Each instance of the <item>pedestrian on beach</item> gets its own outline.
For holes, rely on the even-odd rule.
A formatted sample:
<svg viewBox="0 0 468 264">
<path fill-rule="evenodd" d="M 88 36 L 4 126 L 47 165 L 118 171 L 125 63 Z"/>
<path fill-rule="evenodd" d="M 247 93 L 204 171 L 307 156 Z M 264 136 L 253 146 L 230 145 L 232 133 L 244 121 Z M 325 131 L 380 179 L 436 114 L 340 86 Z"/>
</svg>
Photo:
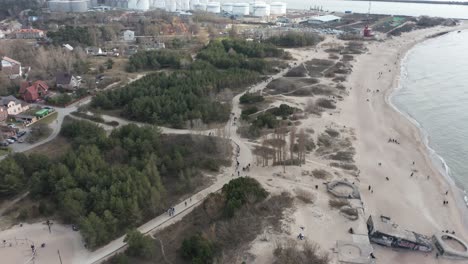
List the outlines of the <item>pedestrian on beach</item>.
<svg viewBox="0 0 468 264">
<path fill-rule="evenodd" d="M 447 190 L 445 194 L 448 195 L 448 191 Z"/>
<path fill-rule="evenodd" d="M 411 178 L 413 176 L 414 172 L 412 172 L 410 176 Z"/>
<path fill-rule="evenodd" d="M 389 177 L 386 177 L 386 180 L 389 181 Z"/>
<path fill-rule="evenodd" d="M 187 206 L 187 201 L 185 201 L 185 206 Z"/>
</svg>

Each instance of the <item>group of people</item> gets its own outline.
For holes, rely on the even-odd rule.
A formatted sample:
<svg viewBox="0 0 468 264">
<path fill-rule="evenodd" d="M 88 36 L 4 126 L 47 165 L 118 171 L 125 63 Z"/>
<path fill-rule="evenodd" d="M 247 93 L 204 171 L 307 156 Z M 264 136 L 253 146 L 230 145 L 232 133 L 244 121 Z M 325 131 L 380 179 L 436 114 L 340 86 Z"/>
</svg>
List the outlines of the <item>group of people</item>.
<svg viewBox="0 0 468 264">
<path fill-rule="evenodd" d="M 168 215 L 170 216 L 174 216 L 175 214 L 175 209 L 176 208 L 172 207 L 168 209 Z"/>
<path fill-rule="evenodd" d="M 398 141 L 398 140 L 390 138 L 389 137 L 388 143 L 393 143 L 400 144 Z"/>
</svg>

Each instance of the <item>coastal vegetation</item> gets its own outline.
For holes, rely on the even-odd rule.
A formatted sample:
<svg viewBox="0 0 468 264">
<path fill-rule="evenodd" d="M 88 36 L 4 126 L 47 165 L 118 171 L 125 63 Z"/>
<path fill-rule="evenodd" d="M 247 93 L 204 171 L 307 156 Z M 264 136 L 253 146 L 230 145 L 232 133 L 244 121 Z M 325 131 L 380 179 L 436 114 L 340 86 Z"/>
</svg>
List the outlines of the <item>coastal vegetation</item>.
<svg viewBox="0 0 468 264">
<path fill-rule="evenodd" d="M 139 127 L 132 124 L 115 129 L 108 137 L 103 129 L 87 121 L 67 121 L 60 133 L 71 142 L 72 148 L 63 156 L 54 161 L 41 154 L 13 154 L 0 162 L 0 197 L 16 195 L 29 189 L 32 196 L 46 203 L 47 211 L 57 213 L 65 222 L 78 224 L 87 246 L 93 248 L 104 244 L 122 234 L 126 229 L 137 226 L 145 221 L 165 211 L 165 207 L 183 194 L 194 190 L 203 184 L 202 170 L 217 171 L 221 165 L 226 165 L 230 162 L 219 157 L 228 157 L 229 149 L 222 140 L 213 137 L 180 135 L 168 136 L 161 135 L 157 127 Z"/>
<path fill-rule="evenodd" d="M 265 40 L 266 43 L 271 43 L 278 46 L 292 48 L 296 47 L 313 46 L 324 40 L 324 37 L 316 33 L 298 32 L 287 32 L 289 33 L 279 35 L 277 36 L 273 36 Z"/>
<path fill-rule="evenodd" d="M 160 125 L 167 125 L 177 128 L 189 127 L 200 120 L 204 123 L 225 122 L 229 119 L 230 105 L 216 100 L 216 95 L 228 90 L 237 90 L 250 85 L 261 80 L 261 74 L 273 71 L 272 63 L 263 59 L 269 57 L 279 58 L 284 57 L 286 53 L 270 44 L 251 42 L 235 39 L 224 39 L 220 41 L 213 41 L 198 53 L 196 61 L 189 65 L 184 65 L 188 60 L 186 55 L 163 51 L 152 51 L 134 55 L 130 60 L 129 67 L 136 70 L 143 69 L 156 69 L 164 65 L 175 69 L 174 71 L 150 74 L 122 88 L 111 90 L 98 94 L 92 101 L 92 107 L 99 109 L 109 110 L 122 109 L 121 115 L 127 119 Z M 259 99 L 246 96 L 241 99 L 246 102 Z"/>
<path fill-rule="evenodd" d="M 269 227 L 276 232 L 280 230 L 284 210 L 291 207 L 293 202 L 292 197 L 285 193 L 269 197 L 263 187 L 255 179 L 242 177 L 231 181 L 222 188 L 221 192 L 210 194 L 201 205 L 197 207 L 189 214 L 179 221 L 153 235 L 156 239 L 151 242 L 146 242 L 152 249 L 151 258 L 137 257 L 127 251 L 114 257 L 108 263 L 123 264 L 131 263 L 140 264 L 150 261 L 156 263 L 170 262 L 175 263 L 226 263 L 238 258 L 238 250 L 246 250 L 249 243 L 262 233 L 265 227 Z M 160 249 L 164 246 L 164 252 Z"/>
<path fill-rule="evenodd" d="M 130 57 L 128 62 L 127 71 L 132 72 L 143 70 L 157 70 L 163 68 L 167 68 L 180 69 L 180 68 L 188 65 L 191 61 L 190 55 L 183 52 L 176 51 L 163 49 L 163 50 L 140 51 Z"/>
</svg>

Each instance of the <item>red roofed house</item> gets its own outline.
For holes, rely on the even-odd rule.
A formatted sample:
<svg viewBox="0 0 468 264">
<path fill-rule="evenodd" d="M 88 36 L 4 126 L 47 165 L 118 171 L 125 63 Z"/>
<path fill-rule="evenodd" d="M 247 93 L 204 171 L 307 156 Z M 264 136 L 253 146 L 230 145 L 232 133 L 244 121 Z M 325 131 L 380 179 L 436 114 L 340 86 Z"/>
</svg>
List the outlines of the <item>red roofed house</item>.
<svg viewBox="0 0 468 264">
<path fill-rule="evenodd" d="M 33 102 L 40 98 L 43 98 L 48 92 L 49 87 L 48 86 L 44 81 L 37 81 L 33 82 L 35 83 L 22 82 L 20 85 L 20 89 L 19 93 L 22 99 L 28 102 Z"/>
<path fill-rule="evenodd" d="M 6 56 L 1 59 L 1 63 L 0 70 L 11 79 L 15 79 L 22 76 L 22 70 L 21 63 Z"/>
<path fill-rule="evenodd" d="M 44 31 L 37 29 L 20 29 L 14 32 L 17 39 L 35 39 L 44 37 Z"/>
</svg>

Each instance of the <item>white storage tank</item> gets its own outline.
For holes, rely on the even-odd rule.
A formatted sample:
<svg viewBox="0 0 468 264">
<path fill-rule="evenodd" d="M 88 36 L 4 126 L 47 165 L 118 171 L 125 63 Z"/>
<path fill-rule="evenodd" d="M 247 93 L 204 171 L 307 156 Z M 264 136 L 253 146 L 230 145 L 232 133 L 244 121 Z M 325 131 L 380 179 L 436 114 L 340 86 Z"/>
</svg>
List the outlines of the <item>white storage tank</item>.
<svg viewBox="0 0 468 264">
<path fill-rule="evenodd" d="M 221 11 L 220 7 L 220 3 L 218 2 L 211 2 L 207 3 L 206 7 L 206 11 L 212 13 L 220 13 Z"/>
<path fill-rule="evenodd" d="M 245 15 L 249 15 L 249 4 L 247 3 L 236 3 L 232 5 L 234 6 L 233 7 L 232 12 L 234 15 L 244 16 Z"/>
<path fill-rule="evenodd" d="M 166 0 L 165 7 L 166 5 L 166 11 L 173 12 L 175 12 L 177 8 L 177 4 L 175 0 Z"/>
<path fill-rule="evenodd" d="M 138 10 L 145 11 L 149 10 L 149 0 L 137 0 L 136 7 L 135 9 Z"/>
<path fill-rule="evenodd" d="M 221 7 L 221 10 L 224 12 L 231 14 L 233 10 L 233 3 L 223 3 Z"/>
<path fill-rule="evenodd" d="M 199 3 L 195 5 L 195 10 L 204 11 L 206 11 L 207 7 L 208 6 L 204 3 Z"/>
<path fill-rule="evenodd" d="M 190 8 L 191 10 L 195 10 L 195 5 L 196 5 L 200 2 L 197 0 L 191 0 L 190 3 Z"/>
<path fill-rule="evenodd" d="M 156 8 L 161 9 L 165 9 L 166 5 L 166 1 L 164 0 L 155 0 L 153 3 L 153 7 Z"/>
<path fill-rule="evenodd" d="M 286 14 L 286 3 L 282 2 L 274 2 L 270 4 L 270 11 L 271 15 L 282 15 Z"/>
<path fill-rule="evenodd" d="M 252 9 L 252 15 L 256 17 L 262 17 L 269 16 L 270 14 L 270 7 L 268 4 L 262 3 L 255 3 Z"/>
<path fill-rule="evenodd" d="M 187 11 L 190 10 L 190 0 L 182 0 L 181 10 L 183 11 Z"/>
</svg>

